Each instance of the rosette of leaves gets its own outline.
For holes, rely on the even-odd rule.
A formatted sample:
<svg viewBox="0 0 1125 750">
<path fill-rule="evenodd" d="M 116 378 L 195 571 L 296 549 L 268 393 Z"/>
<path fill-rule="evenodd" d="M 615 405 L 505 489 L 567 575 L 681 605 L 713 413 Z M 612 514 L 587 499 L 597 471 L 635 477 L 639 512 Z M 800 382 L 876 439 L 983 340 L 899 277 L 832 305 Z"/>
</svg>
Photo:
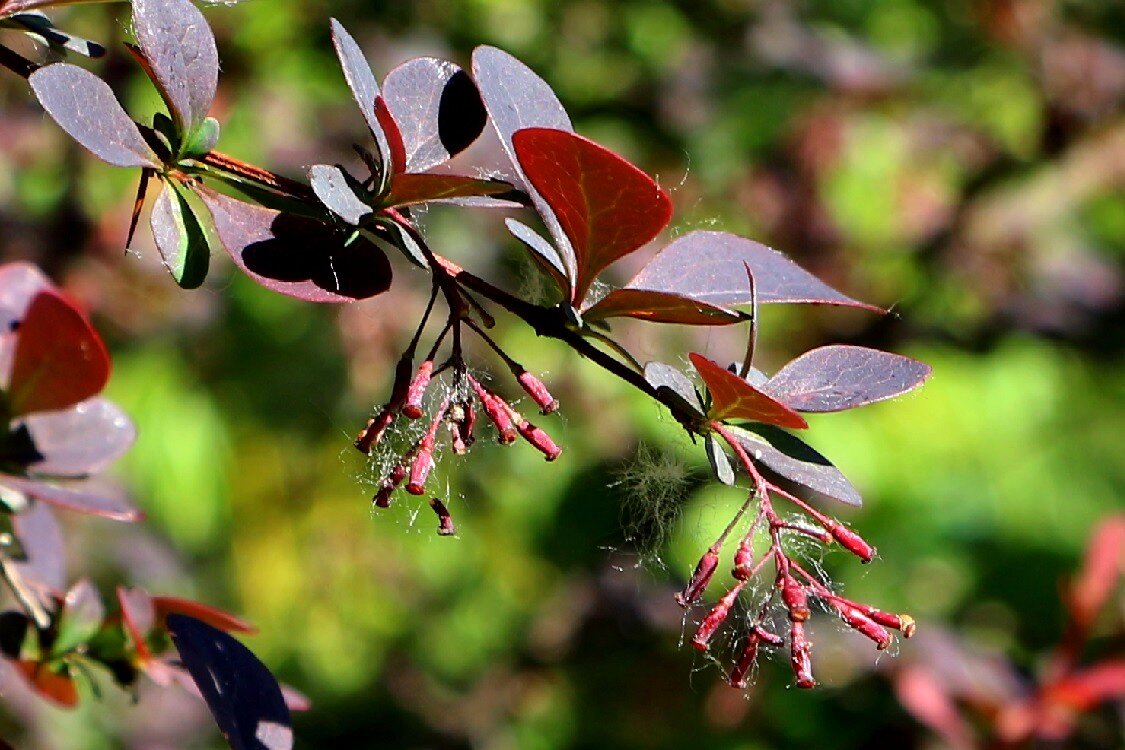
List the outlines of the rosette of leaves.
<svg viewBox="0 0 1125 750">
<path fill-rule="evenodd" d="M 509 198 L 519 198 L 508 182 L 434 171 L 468 148 L 483 131 L 487 117 L 479 92 L 468 74 L 453 63 L 429 57 L 411 59 L 390 72 L 380 87 L 357 42 L 336 19 L 331 20 L 332 38 L 344 76 L 377 148 L 373 151 L 356 146 L 370 173 L 360 181 L 338 165 L 317 164 L 309 170 L 310 185 L 323 205 L 347 225 L 371 228 L 421 266 L 427 265 L 425 256 L 414 237 L 407 207 L 421 203 L 446 202 L 479 206 L 520 206 Z"/>
<path fill-rule="evenodd" d="M 0 521 L 7 527 L 0 536 L 0 566 L 15 594 L 41 623 L 53 593 L 65 584 L 64 552 L 60 532 L 47 505 L 121 521 L 138 521 L 143 515 L 113 492 L 99 488 L 86 481 L 122 455 L 135 440 L 135 428 L 118 406 L 98 396 L 109 378 L 110 363 L 104 344 L 85 316 L 35 268 L 22 262 L 0 266 L 0 371 L 4 380 L 0 401 L 6 429 L 0 443 Z"/>
<path fill-rule="evenodd" d="M 42 627 L 20 611 L 0 612 L 0 656 L 35 694 L 67 709 L 80 703 L 80 683 L 85 683 L 86 691 L 98 696 L 98 673 L 108 675 L 120 687 L 134 691 L 142 676 L 165 688 L 175 685 L 205 699 L 221 731 L 233 748 L 284 750 L 293 746 L 289 710 L 306 710 L 309 702 L 297 692 L 281 687 L 269 671 L 249 650 L 229 634 L 253 634 L 257 630 L 234 615 L 201 603 L 176 597 L 151 596 L 141 588 L 117 588 L 117 609 L 109 613 L 95 586 L 83 579 L 53 601 L 50 623 Z"/>
<path fill-rule="evenodd" d="M 43 9 L 89 2 L 103 2 L 107 0 L 0 0 L 0 28 L 11 29 L 22 33 L 58 52 L 72 52 L 89 57 L 102 57 L 105 53 L 105 48 L 99 44 L 76 36 L 54 26 L 50 18 L 42 12 Z"/>
</svg>

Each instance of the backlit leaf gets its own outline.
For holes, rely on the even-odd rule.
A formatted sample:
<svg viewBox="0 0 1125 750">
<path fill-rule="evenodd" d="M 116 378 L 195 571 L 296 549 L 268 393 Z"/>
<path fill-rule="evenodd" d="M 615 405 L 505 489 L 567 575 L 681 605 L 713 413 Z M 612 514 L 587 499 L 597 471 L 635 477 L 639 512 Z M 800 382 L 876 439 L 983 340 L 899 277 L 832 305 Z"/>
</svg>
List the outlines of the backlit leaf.
<svg viewBox="0 0 1125 750">
<path fill-rule="evenodd" d="M 139 45 L 148 62 L 154 82 L 164 99 L 180 132 L 187 134 L 193 133 L 206 119 L 216 92 L 219 68 L 219 62 L 214 36 L 204 16 L 190 0 L 133 0 L 133 22 Z"/>
<path fill-rule="evenodd" d="M 136 125 L 120 105 L 109 86 L 98 77 L 82 68 L 64 63 L 57 63 L 38 69 L 28 80 L 40 103 L 50 116 L 74 139 L 104 161 L 112 165 L 123 167 L 159 167 L 160 161 L 144 139 Z"/>
<path fill-rule="evenodd" d="M 18 416 L 34 412 L 64 409 L 100 393 L 109 378 L 110 361 L 103 342 L 84 315 L 58 293 L 44 288 L 31 302 L 21 322 L 13 359 L 7 395 L 10 416 Z"/>
<path fill-rule="evenodd" d="M 156 623 L 156 615 L 152 599 L 142 587 L 128 587 L 117 586 L 116 595 L 121 611 L 122 623 L 127 634 L 139 656 L 146 660 L 152 657 L 147 640 Z"/>
<path fill-rule="evenodd" d="M 377 80 L 357 42 L 336 19 L 331 19 L 332 38 L 346 81 L 376 143 L 382 161 L 383 179 L 380 188 L 384 187 L 389 181 L 389 176 L 392 170 L 392 149 L 380 119 L 376 112 L 376 100 L 381 96 Z"/>
<path fill-rule="evenodd" d="M 744 427 L 728 427 L 736 436 L 751 458 L 777 476 L 795 485 L 795 489 L 803 488 L 812 491 L 812 499 L 828 498 L 853 506 L 861 506 L 862 499 L 858 492 L 841 472 L 824 456 L 795 436 L 770 425 L 755 424 Z"/>
<path fill-rule="evenodd" d="M 61 591 L 66 585 L 66 557 L 63 535 L 51 508 L 43 503 L 31 503 L 26 509 L 12 516 L 12 529 L 22 548 L 24 559 L 12 562 L 25 584 L 31 584 L 41 595 L 50 591 Z M 52 606 L 49 596 L 39 595 L 39 599 L 46 606 Z"/>
<path fill-rule="evenodd" d="M 408 205 L 450 198 L 487 195 L 499 195 L 511 192 L 512 185 L 498 180 L 480 179 L 464 176 L 427 173 L 429 174 L 394 174 L 391 179 L 390 192 L 380 201 L 386 206 Z"/>
<path fill-rule="evenodd" d="M 389 110 L 399 128 L 404 145 L 406 170 L 412 172 L 422 172 L 446 161 L 469 146 L 482 133 L 487 117 L 479 92 L 469 76 L 457 66 L 447 61 L 426 57 L 410 60 L 391 71 L 384 80 L 382 94 Z"/>
<path fill-rule="evenodd" d="M 29 473 L 42 475 L 80 477 L 99 472 L 121 456 L 131 447 L 136 437 L 136 430 L 130 419 L 116 404 L 102 398 L 93 398 L 84 401 L 67 410 L 30 414 L 25 419 L 34 447 L 44 458 L 26 465 Z"/>
<path fill-rule="evenodd" d="M 362 236 L 350 240 L 346 232 L 313 219 L 289 214 L 249 204 L 200 187 L 197 192 L 211 213 L 218 238 L 239 267 L 258 283 L 276 292 L 307 301 L 340 303 L 371 297 L 386 291 L 392 281 L 390 264 L 383 250 Z"/>
<path fill-rule="evenodd" d="M 135 522 L 144 519 L 144 514 L 129 504 L 115 492 L 85 487 L 73 484 L 66 486 L 5 475 L 0 478 L 0 485 L 8 486 L 30 497 L 66 510 L 94 515 L 113 520 L 128 522 Z"/>
<path fill-rule="evenodd" d="M 677 239 L 662 250 L 627 284 L 627 288 L 671 292 L 719 306 L 732 306 L 752 303 L 751 287 L 746 268 L 750 269 L 754 281 L 758 303 L 807 303 L 852 306 L 884 313 L 881 308 L 854 300 L 829 287 L 781 253 L 757 242 L 724 232 L 708 231 L 695 231 Z"/>
<path fill-rule="evenodd" d="M 696 413 L 701 417 L 705 415 L 705 407 L 693 382 L 686 375 L 676 368 L 660 362 L 647 362 L 644 368 L 644 375 L 646 380 L 659 391 L 665 389 L 675 395 L 684 407 Z"/>
<path fill-rule="evenodd" d="M 358 225 L 364 217 L 373 213 L 373 209 L 359 196 L 356 185 L 339 166 L 323 165 L 315 165 L 309 169 L 310 184 L 319 199 L 327 208 L 350 224 Z"/>
<path fill-rule="evenodd" d="M 165 266 L 179 285 L 186 289 L 196 288 L 202 284 L 207 275 L 209 265 L 210 249 L 201 226 L 182 189 L 174 182 L 162 179 L 162 189 L 154 203 L 150 218 L 150 223 L 154 238 Z"/>
<path fill-rule="evenodd" d="M 505 220 L 505 225 L 512 234 L 517 239 L 532 251 L 532 256 L 538 265 L 549 274 L 561 290 L 566 293 L 570 286 L 563 260 L 557 249 L 549 242 L 532 229 L 521 222 L 509 218 Z"/>
<path fill-rule="evenodd" d="M 713 473 L 719 482 L 732 487 L 735 482 L 735 473 L 729 457 L 725 451 L 723 444 L 710 432 L 706 437 L 705 444 L 706 453 Z"/>
<path fill-rule="evenodd" d="M 221 731 L 233 750 L 288 750 L 293 744 L 289 710 L 277 681 L 265 666 L 244 646 L 226 633 L 196 619 L 173 613 L 167 617 L 168 628 L 181 658 L 201 692 Z"/>
<path fill-rule="evenodd" d="M 744 318 L 739 313 L 672 293 L 627 288 L 615 290 L 582 313 L 584 320 L 589 322 L 616 317 L 630 317 L 647 321 L 691 325 L 724 325 L 741 322 Z"/>
<path fill-rule="evenodd" d="M 814 349 L 789 362 L 763 386 L 762 390 L 796 410 L 808 412 L 831 412 L 849 409 L 892 398 L 917 388 L 928 378 L 933 370 L 929 365 L 904 356 L 858 346 L 832 345 Z"/>
<path fill-rule="evenodd" d="M 531 184 L 551 208 L 574 251 L 576 263 L 575 286 L 572 301 L 576 306 L 581 303 L 594 279 L 610 264 L 649 242 L 666 226 L 672 215 L 672 201 L 651 177 L 613 152 L 583 137 L 567 131 L 544 128 L 528 128 L 513 134 L 513 145 L 521 167 Z"/>
<path fill-rule="evenodd" d="M 707 417 L 719 421 L 741 419 L 793 428 L 807 428 L 808 424 L 800 414 L 714 362 L 694 352 L 689 357 L 707 386 L 711 396 L 711 405 Z"/>
</svg>

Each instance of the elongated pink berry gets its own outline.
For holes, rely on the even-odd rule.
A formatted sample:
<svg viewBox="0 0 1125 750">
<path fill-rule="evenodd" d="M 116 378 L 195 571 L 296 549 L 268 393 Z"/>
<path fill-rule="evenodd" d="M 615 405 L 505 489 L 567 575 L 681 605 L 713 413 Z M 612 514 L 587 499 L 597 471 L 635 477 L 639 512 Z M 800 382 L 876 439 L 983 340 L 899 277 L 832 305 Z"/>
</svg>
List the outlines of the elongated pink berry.
<svg viewBox="0 0 1125 750">
<path fill-rule="evenodd" d="M 430 500 L 430 506 L 434 511 L 438 518 L 439 523 L 437 533 L 441 536 L 451 536 L 456 534 L 456 527 L 448 510 L 442 501 L 435 497 Z"/>
<path fill-rule="evenodd" d="M 562 450 L 544 430 L 523 419 L 518 425 L 518 430 L 521 436 L 543 454 L 548 463 L 555 460 L 561 455 Z"/>
<path fill-rule="evenodd" d="M 444 419 L 448 401 L 439 409 L 428 430 L 418 442 L 414 459 L 410 469 L 409 480 L 406 488 L 409 493 L 416 495 L 424 495 L 424 486 L 429 474 L 435 465 L 433 454 L 436 442 L 437 431 Z"/>
<path fill-rule="evenodd" d="M 358 450 L 369 456 L 374 446 L 379 443 L 396 417 L 395 412 L 391 409 L 384 408 L 378 415 L 369 419 L 364 429 L 359 432 L 354 444 Z"/>
<path fill-rule="evenodd" d="M 808 641 L 803 622 L 793 620 L 790 631 L 790 656 L 791 666 L 795 676 L 797 687 L 804 689 L 811 689 L 817 684 L 812 672 L 811 651 L 811 643 Z"/>
<path fill-rule="evenodd" d="M 748 580 L 752 573 L 754 561 L 753 544 L 753 532 L 746 535 L 742 540 L 735 554 L 732 575 L 735 579 L 742 581 Z"/>
<path fill-rule="evenodd" d="M 726 619 L 745 583 L 740 581 L 733 587 L 720 599 L 703 620 L 693 637 L 692 644 L 697 650 L 706 651 L 713 635 Z"/>
<path fill-rule="evenodd" d="M 759 649 L 760 639 L 757 633 L 752 630 L 747 636 L 745 645 L 739 658 L 732 670 L 729 677 L 729 684 L 735 689 L 745 689 L 748 685 L 748 676 L 756 661 Z"/>
<path fill-rule="evenodd" d="M 867 637 L 875 643 L 878 650 L 884 650 L 891 644 L 892 638 L 888 630 L 875 621 L 858 608 L 845 601 L 833 600 L 833 604 L 839 613 L 842 619 L 848 626 Z"/>
<path fill-rule="evenodd" d="M 502 444 L 509 444 L 515 441 L 517 437 L 517 432 L 512 420 L 510 407 L 499 397 L 485 389 L 475 378 L 469 377 L 469 381 L 480 403 L 486 414 L 496 427 L 498 432 L 498 441 Z"/>
<path fill-rule="evenodd" d="M 373 499 L 373 504 L 378 507 L 385 508 L 390 506 L 391 498 L 393 493 L 406 477 L 407 473 L 407 469 L 404 463 L 398 463 L 391 471 L 381 482 L 379 489 Z"/>
<path fill-rule="evenodd" d="M 402 413 L 410 419 L 418 419 L 425 413 L 422 404 L 425 393 L 429 385 L 433 372 L 434 364 L 433 360 L 425 360 L 419 367 L 407 390 L 406 396 L 402 408 Z"/>
<path fill-rule="evenodd" d="M 803 622 L 809 619 L 811 614 L 808 604 L 808 598 L 805 588 L 799 584 L 793 576 L 786 573 L 781 580 L 781 596 L 788 613 L 789 619 L 794 622 Z"/>
<path fill-rule="evenodd" d="M 718 565 L 719 557 L 717 549 L 711 548 L 701 557 L 687 586 L 680 592 L 675 595 L 676 602 L 682 607 L 689 607 L 697 602 L 713 576 Z"/>
<path fill-rule="evenodd" d="M 779 635 L 767 630 L 761 624 L 755 624 L 752 629 L 759 639 L 768 646 L 779 647 L 784 644 L 784 639 Z"/>
<path fill-rule="evenodd" d="M 475 439 L 476 410 L 470 400 L 466 400 L 461 404 L 462 412 L 462 418 L 457 422 L 462 440 L 467 447 L 471 447 Z"/>
<path fill-rule="evenodd" d="M 876 554 L 876 550 L 854 531 L 842 524 L 835 523 L 830 526 L 829 530 L 835 540 L 843 547 L 857 556 L 865 563 L 870 562 Z"/>
<path fill-rule="evenodd" d="M 542 381 L 527 370 L 523 370 L 517 374 L 517 380 L 521 386 L 540 408 L 543 415 L 547 415 L 558 410 L 560 404 L 550 393 Z"/>
<path fill-rule="evenodd" d="M 857 605 L 867 616 L 882 626 L 901 631 L 904 638 L 909 638 L 913 636 L 916 629 L 916 625 L 914 620 L 910 615 L 904 614 L 895 614 L 868 607 L 863 607 L 863 605 Z"/>
</svg>

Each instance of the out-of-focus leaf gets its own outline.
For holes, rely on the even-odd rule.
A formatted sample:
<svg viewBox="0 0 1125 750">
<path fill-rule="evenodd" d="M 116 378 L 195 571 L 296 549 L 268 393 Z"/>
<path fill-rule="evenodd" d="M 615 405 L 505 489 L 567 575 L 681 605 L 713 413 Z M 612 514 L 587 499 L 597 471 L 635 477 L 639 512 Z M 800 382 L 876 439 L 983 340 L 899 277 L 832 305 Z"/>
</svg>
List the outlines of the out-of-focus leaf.
<svg viewBox="0 0 1125 750">
<path fill-rule="evenodd" d="M 382 93 L 388 108 L 399 128 L 405 148 L 406 171 L 421 172 L 444 162 L 465 149 L 480 135 L 487 121 L 487 115 L 479 93 L 471 78 L 455 64 L 425 56 L 407 61 L 390 72 L 384 80 Z"/>
<path fill-rule="evenodd" d="M 589 322 L 617 317 L 629 317 L 654 322 L 711 326 L 738 323 L 744 319 L 740 313 L 673 293 L 624 288 L 613 291 L 582 313 L 583 319 Z"/>
<path fill-rule="evenodd" d="M 68 708 L 72 708 L 78 704 L 78 695 L 76 686 L 74 681 L 66 671 L 66 666 L 59 667 L 62 671 L 57 671 L 52 665 L 26 660 L 18 660 L 10 663 L 15 667 L 15 671 L 23 677 L 34 692 L 60 706 Z"/>
<path fill-rule="evenodd" d="M 165 266 L 179 285 L 186 289 L 196 288 L 202 284 L 208 273 L 210 249 L 200 223 L 181 188 L 174 181 L 162 179 L 162 189 L 155 202 L 150 217 L 150 223 L 154 238 Z"/>
<path fill-rule="evenodd" d="M 676 395 L 680 401 L 682 406 L 696 413 L 702 418 L 705 414 L 705 407 L 693 383 L 686 375 L 676 368 L 660 362 L 648 362 L 644 368 L 645 379 L 658 390 L 665 389 Z"/>
<path fill-rule="evenodd" d="M 733 306 L 752 303 L 751 287 L 746 268 L 751 270 L 758 303 L 807 303 L 851 306 L 885 313 L 881 308 L 857 301 L 831 288 L 779 252 L 757 242 L 724 232 L 708 231 L 694 231 L 675 240 L 657 254 L 626 286 L 631 289 L 643 289 L 676 293 L 718 306 Z"/>
<path fill-rule="evenodd" d="M 707 386 L 712 398 L 708 417 L 714 420 L 742 419 L 792 428 L 807 428 L 808 424 L 803 417 L 784 404 L 778 401 L 741 378 L 701 355 L 692 352 L 689 358 Z"/>
<path fill-rule="evenodd" d="M 358 225 L 364 217 L 373 213 L 372 207 L 362 200 L 357 192 L 357 187 L 340 166 L 324 165 L 314 165 L 309 171 L 310 184 L 319 199 L 327 208 L 350 224 Z"/>
<path fill-rule="evenodd" d="M 43 458 L 28 465 L 27 469 L 32 474 L 79 477 L 97 473 L 121 456 L 133 445 L 137 432 L 130 419 L 116 404 L 101 398 L 93 398 L 82 402 L 67 410 L 32 414 L 26 417 L 25 421 L 34 444 Z"/>
<path fill-rule="evenodd" d="M 41 13 L 32 11 L 4 17 L 0 25 L 11 25 L 22 29 L 29 35 L 58 50 L 65 50 L 93 58 L 102 57 L 106 50 L 102 45 L 73 35 L 55 27 L 49 18 Z M 4 11 L 0 11 L 0 15 L 4 15 Z"/>
<path fill-rule="evenodd" d="M 103 342 L 84 315 L 58 293 L 49 289 L 42 289 L 31 302 L 21 322 L 13 359 L 7 395 L 10 416 L 19 416 L 33 412 L 63 409 L 96 395 L 104 388 L 110 374 L 110 360 Z"/>
<path fill-rule="evenodd" d="M 117 598 L 121 611 L 122 623 L 138 654 L 145 660 L 153 658 L 146 641 L 148 636 L 155 626 L 156 622 L 155 608 L 152 599 L 146 591 L 138 586 L 129 588 L 118 586 L 116 592 Z"/>
<path fill-rule="evenodd" d="M 356 41 L 334 17 L 331 22 L 333 42 L 347 83 L 372 135 L 375 139 L 382 164 L 383 173 L 379 193 L 388 184 L 393 160 L 391 145 L 380 118 L 376 111 L 376 100 L 381 96 L 376 78 Z"/>
<path fill-rule="evenodd" d="M 265 666 L 242 644 L 222 631 L 193 618 L 173 613 L 167 617 L 167 626 L 182 660 L 199 688 L 225 738 L 234 750 L 288 750 L 293 744 L 289 710 L 277 681 Z"/>
<path fill-rule="evenodd" d="M 30 302 L 39 291 L 50 286 L 49 280 L 35 265 L 25 262 L 13 262 L 0 265 L 0 384 L 9 382 L 11 361 L 18 335 L 18 323 L 23 317 Z"/>
<path fill-rule="evenodd" d="M 648 175 L 613 152 L 583 137 L 567 131 L 542 128 L 527 128 L 513 134 L 513 145 L 522 169 L 530 182 L 551 208 L 574 251 L 576 262 L 575 286 L 571 300 L 576 306 L 581 303 L 594 279 L 610 264 L 649 242 L 666 226 L 672 215 L 671 199 Z"/>
<path fill-rule="evenodd" d="M 307 301 L 340 303 L 371 297 L 386 291 L 391 281 L 391 268 L 384 251 L 361 235 L 349 240 L 348 235 L 322 222 L 252 205 L 220 194 L 205 188 L 198 188 L 198 194 L 211 213 L 218 238 L 239 267 L 261 285 L 276 292 Z"/>
<path fill-rule="evenodd" d="M 104 161 L 112 165 L 123 167 L 159 167 L 161 162 L 142 136 L 138 128 L 118 102 L 109 86 L 98 77 L 82 68 L 64 63 L 57 63 L 39 69 L 29 77 L 29 82 L 40 103 L 50 116 L 74 139 Z"/>
<path fill-rule="evenodd" d="M 931 374 L 932 368 L 924 363 L 904 356 L 863 347 L 847 345 L 829 345 L 812 350 L 789 362 L 762 387 L 763 391 L 796 410 L 807 412 L 831 412 L 845 410 L 892 398 L 918 388 Z"/>
<path fill-rule="evenodd" d="M 99 629 L 105 614 L 105 607 L 97 590 L 88 579 L 82 579 L 67 592 L 63 602 L 63 607 L 58 623 L 58 633 L 52 646 L 53 655 L 62 655 L 89 641 Z"/>
<path fill-rule="evenodd" d="M 133 0 L 133 21 L 139 45 L 147 60 L 155 83 L 181 132 L 190 135 L 204 122 L 213 101 L 217 86 L 219 63 L 214 36 L 204 16 L 190 0 Z"/>
<path fill-rule="evenodd" d="M 862 505 L 862 498 L 845 476 L 825 457 L 795 436 L 770 425 L 755 424 L 744 427 L 728 427 L 737 437 L 751 458 L 781 478 L 821 496 L 855 506 Z"/>
<path fill-rule="evenodd" d="M 12 516 L 12 526 L 23 552 L 24 559 L 12 562 L 23 581 L 36 587 L 41 602 L 48 606 L 52 604 L 47 595 L 49 591 L 62 591 L 66 582 L 66 565 L 64 541 L 61 530 L 50 508 L 42 503 L 32 503 L 26 509 Z"/>
<path fill-rule="evenodd" d="M 712 434 L 707 434 L 705 442 L 705 450 L 713 473 L 720 482 L 731 487 L 735 482 L 735 473 L 729 457 L 725 451 L 722 443 Z"/>
<path fill-rule="evenodd" d="M 5 15 L 13 13 L 48 7 L 56 7 L 77 4 L 103 2 L 109 2 L 113 0 L 0 0 L 0 15 Z"/>
<path fill-rule="evenodd" d="M 522 243 L 532 251 L 532 256 L 538 265 L 546 271 L 564 293 L 568 293 L 570 286 L 563 260 L 557 249 L 549 242 L 532 229 L 519 221 L 510 218 L 505 220 L 505 225 L 512 234 Z"/>
<path fill-rule="evenodd" d="M 1064 677 L 1050 684 L 1044 691 L 1041 700 L 1049 706 L 1066 711 L 1081 712 L 1089 711 L 1104 702 L 1125 697 L 1125 659 L 1111 659 L 1100 663 L 1071 672 Z"/>
<path fill-rule="evenodd" d="M 188 616 L 206 623 L 211 626 L 224 631 L 251 634 L 257 633 L 259 629 L 237 617 L 224 611 L 199 602 L 176 597 L 162 596 L 152 596 L 151 600 L 157 620 L 164 620 L 169 614 L 179 614 Z"/>
<path fill-rule="evenodd" d="M 899 702 L 915 719 L 935 732 L 953 749 L 966 750 L 973 747 L 973 734 L 970 726 L 960 714 L 953 697 L 942 683 L 922 668 L 910 667 L 899 671 L 896 675 L 894 685 Z"/>
<path fill-rule="evenodd" d="M 573 130 L 569 117 L 550 86 L 533 71 L 516 58 L 501 50 L 488 46 L 480 46 L 474 50 L 472 58 L 473 75 L 491 121 L 512 165 L 523 184 L 518 186 L 526 191 L 551 234 L 555 238 L 570 281 L 566 288 L 568 296 L 577 270 L 574 252 L 550 206 L 528 181 L 516 156 L 512 140 L 514 133 L 524 128 L 541 127 L 569 131 Z"/>
<path fill-rule="evenodd" d="M 95 492 L 5 475 L 0 477 L 0 484 L 17 490 L 32 498 L 37 499 L 63 509 L 125 522 L 135 522 L 144 519 L 143 513 L 115 495 L 107 492 Z"/>
<path fill-rule="evenodd" d="M 499 195 L 511 192 L 512 185 L 498 180 L 480 179 L 463 176 L 428 173 L 430 174 L 392 174 L 389 193 L 382 199 L 382 203 L 387 206 L 406 205 L 459 197 Z"/>
<path fill-rule="evenodd" d="M 1125 515 L 1114 515 L 1100 524 L 1088 546 L 1082 568 L 1067 592 L 1065 597 L 1071 618 L 1080 632 L 1085 632 L 1094 621 L 1120 579 L 1125 573 Z"/>
</svg>

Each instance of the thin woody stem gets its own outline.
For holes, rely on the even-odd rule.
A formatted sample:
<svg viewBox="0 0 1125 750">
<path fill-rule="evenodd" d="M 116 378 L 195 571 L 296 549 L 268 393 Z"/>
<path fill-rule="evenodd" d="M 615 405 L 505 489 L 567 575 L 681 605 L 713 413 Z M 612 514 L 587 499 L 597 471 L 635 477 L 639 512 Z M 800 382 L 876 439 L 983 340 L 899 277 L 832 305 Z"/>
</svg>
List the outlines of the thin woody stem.
<svg viewBox="0 0 1125 750">
<path fill-rule="evenodd" d="M 0 44 L 0 65 L 19 76 L 25 79 L 29 78 L 41 66 L 7 47 Z"/>
</svg>

